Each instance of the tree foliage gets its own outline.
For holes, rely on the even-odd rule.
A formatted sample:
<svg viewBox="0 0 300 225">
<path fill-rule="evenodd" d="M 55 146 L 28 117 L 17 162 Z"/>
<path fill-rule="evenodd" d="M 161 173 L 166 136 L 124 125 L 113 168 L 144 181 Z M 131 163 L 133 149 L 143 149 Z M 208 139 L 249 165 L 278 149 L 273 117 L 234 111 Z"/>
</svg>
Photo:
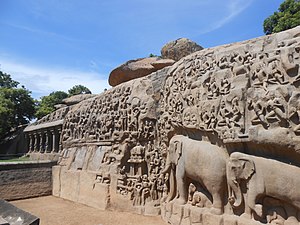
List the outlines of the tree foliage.
<svg viewBox="0 0 300 225">
<path fill-rule="evenodd" d="M 300 25 L 300 0 L 285 0 L 279 7 L 278 12 L 274 12 L 274 14 L 265 19 L 263 26 L 265 34 L 270 34 L 275 33 L 289 29 L 297 26 Z"/>
<path fill-rule="evenodd" d="M 9 74 L 3 73 L 1 70 L 0 73 L 0 87 L 3 88 L 16 88 L 19 84 L 19 82 L 12 80 L 11 76 Z"/>
<path fill-rule="evenodd" d="M 76 85 L 69 89 L 68 91 L 68 95 L 66 92 L 60 91 L 56 91 L 51 93 L 47 96 L 43 96 L 38 102 L 37 100 L 37 110 L 35 116 L 39 119 L 45 116 L 50 113 L 54 112 L 55 110 L 55 105 L 62 103 L 62 100 L 68 97 L 79 94 L 91 94 L 91 91 L 86 87 L 82 85 Z"/>
<path fill-rule="evenodd" d="M 81 94 L 91 94 L 91 91 L 86 87 L 82 85 L 76 85 L 74 86 L 70 89 L 68 90 L 69 96 L 71 96 Z"/>
<path fill-rule="evenodd" d="M 34 100 L 31 96 L 31 92 L 24 87 L 18 88 L 18 82 L 13 80 L 9 74 L 6 74 L 0 71 L 0 139 L 2 139 L 7 133 L 13 129 L 18 127 L 20 125 L 28 124 L 30 120 L 34 118 L 35 108 L 35 104 Z"/>
<path fill-rule="evenodd" d="M 51 93 L 47 96 L 45 96 L 41 97 L 41 100 L 37 102 L 37 110 L 35 116 L 39 119 L 56 110 L 54 106 L 61 103 L 63 99 L 68 97 L 68 94 L 62 91 L 56 91 Z"/>
</svg>

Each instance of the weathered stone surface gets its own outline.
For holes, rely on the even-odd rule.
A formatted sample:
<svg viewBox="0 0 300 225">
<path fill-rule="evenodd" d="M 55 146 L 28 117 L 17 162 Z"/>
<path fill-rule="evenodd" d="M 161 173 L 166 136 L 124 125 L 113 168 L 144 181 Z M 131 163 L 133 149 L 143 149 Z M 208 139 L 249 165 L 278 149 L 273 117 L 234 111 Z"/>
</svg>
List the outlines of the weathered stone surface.
<svg viewBox="0 0 300 225">
<path fill-rule="evenodd" d="M 21 224 L 32 225 L 39 225 L 40 219 L 35 216 L 18 208 L 15 206 L 5 201 L 0 199 L 0 224 L 3 225 L 17 225 Z"/>
<path fill-rule="evenodd" d="M 225 215 L 227 214 L 223 215 L 223 217 L 224 225 L 237 225 L 237 221 L 239 218 L 239 217 L 231 215 Z"/>
<path fill-rule="evenodd" d="M 60 197 L 61 189 L 61 185 L 60 176 L 61 168 L 63 167 L 59 166 L 53 166 L 52 169 L 52 195 L 58 197 Z"/>
<path fill-rule="evenodd" d="M 142 58 L 134 60 L 131 60 L 121 65 L 113 70 L 110 74 L 109 79 L 109 83 L 111 86 L 115 86 L 133 79 L 143 77 L 163 68 L 172 65 L 175 61 L 171 59 L 162 59 L 158 57 L 151 57 L 149 58 Z"/>
<path fill-rule="evenodd" d="M 65 169 L 67 168 L 62 168 L 60 172 L 60 197 L 66 199 L 78 202 L 79 196 L 79 190 L 80 172 L 78 171 L 74 171 L 70 172 Z"/>
<path fill-rule="evenodd" d="M 161 56 L 166 59 L 172 59 L 176 61 L 190 54 L 203 49 L 203 47 L 202 47 L 196 43 L 186 38 L 181 38 L 174 41 L 172 41 L 163 46 L 163 47 L 161 50 Z"/>
<path fill-rule="evenodd" d="M 190 220 L 192 224 L 195 223 L 202 223 L 203 219 L 203 209 L 201 209 L 197 207 L 193 207 L 192 209 L 191 207 L 190 216 Z"/>
<path fill-rule="evenodd" d="M 55 162 L 44 162 L 12 162 L 0 163 L 0 199 L 11 200 L 27 198 L 43 196 L 47 195 L 51 195 L 52 189 L 52 166 L 55 165 Z"/>
<path fill-rule="evenodd" d="M 161 215 L 161 210 L 160 206 L 153 206 L 155 205 L 159 205 L 157 204 L 146 204 L 145 207 L 144 215 L 153 216 Z"/>
<path fill-rule="evenodd" d="M 0 225 L 9 225 L 9 224 L 6 220 L 1 217 L 0 218 Z"/>
<path fill-rule="evenodd" d="M 181 225 L 191 225 L 190 220 L 190 219 L 188 216 L 187 218 L 183 218 L 181 222 Z"/>
<path fill-rule="evenodd" d="M 218 215 L 214 215 L 209 213 L 205 214 L 203 216 L 203 221 L 202 223 L 206 225 L 222 225 L 223 223 L 223 221 L 222 216 Z"/>
<path fill-rule="evenodd" d="M 53 106 L 56 108 L 54 109 L 60 109 L 68 106 L 65 104 L 57 104 Z"/>
<path fill-rule="evenodd" d="M 106 209 L 110 200 L 109 189 L 109 185 L 97 182 L 97 178 L 98 174 L 96 173 L 83 173 L 80 175 L 79 186 L 78 202 L 88 205 L 89 205 L 95 208 L 102 209 L 102 210 Z"/>
<path fill-rule="evenodd" d="M 85 100 L 96 96 L 95 94 L 78 94 L 80 95 L 75 95 L 64 99 L 63 98 L 62 103 L 68 106 L 75 105 L 73 104 L 78 104 L 80 102 Z"/>
</svg>

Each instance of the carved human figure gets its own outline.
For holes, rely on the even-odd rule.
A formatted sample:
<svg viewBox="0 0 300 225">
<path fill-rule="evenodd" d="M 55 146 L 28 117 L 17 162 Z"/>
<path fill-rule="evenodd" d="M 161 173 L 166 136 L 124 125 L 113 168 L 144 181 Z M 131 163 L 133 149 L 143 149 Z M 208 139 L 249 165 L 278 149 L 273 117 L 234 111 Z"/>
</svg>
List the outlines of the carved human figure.
<svg viewBox="0 0 300 225">
<path fill-rule="evenodd" d="M 213 77 L 215 76 L 211 77 L 209 82 L 205 85 L 207 85 L 207 98 L 210 99 L 215 99 L 219 94 L 219 87 L 217 85 L 215 77 Z"/>
<path fill-rule="evenodd" d="M 300 133 L 300 92 L 293 92 L 293 93 L 289 101 L 288 106 L 288 116 L 290 123 L 291 121 L 293 125 L 292 128 L 295 133 L 298 134 Z"/>
<path fill-rule="evenodd" d="M 243 118 L 244 113 L 244 109 L 241 105 L 241 99 L 240 101 L 239 97 L 236 96 L 232 98 L 231 103 L 232 114 L 233 114 L 230 120 L 231 127 L 240 127 L 240 130 L 244 130 L 245 127 Z M 242 119 L 243 121 L 241 121 Z"/>
<path fill-rule="evenodd" d="M 251 119 L 252 123 L 259 123 L 259 122 L 263 124 L 264 126 L 269 127 L 270 125 L 266 119 L 265 117 L 266 113 L 266 103 L 257 97 L 253 98 L 255 99 L 250 99 L 248 100 L 249 108 L 252 108 L 254 111 L 256 115 Z"/>
<path fill-rule="evenodd" d="M 267 103 L 268 107 L 270 111 L 266 115 L 266 119 L 275 119 L 279 121 L 286 121 L 287 117 L 286 112 L 287 104 L 283 97 L 278 93 L 272 92 L 271 92 L 269 96 L 269 99 Z"/>
<path fill-rule="evenodd" d="M 138 206 L 142 205 L 142 187 L 143 189 L 141 178 L 139 177 L 134 186 L 133 197 L 134 195 L 133 200 L 133 204 L 134 206 Z"/>
<path fill-rule="evenodd" d="M 287 79 L 286 81 L 287 74 L 286 72 L 282 66 L 279 62 L 278 60 L 274 59 L 274 60 L 270 62 L 268 67 L 269 69 L 269 71 L 267 79 L 268 83 L 273 84 L 279 84 L 283 85 L 288 83 Z"/>
<path fill-rule="evenodd" d="M 268 88 L 267 75 L 266 69 L 265 69 L 263 64 L 260 62 L 256 63 L 255 63 L 252 68 L 253 73 L 252 78 L 253 82 L 253 86 L 259 87 L 263 87 L 263 89 L 267 92 L 268 92 Z"/>
<path fill-rule="evenodd" d="M 156 175 L 152 175 L 151 177 L 150 175 L 150 196 L 152 200 L 157 200 L 158 198 L 158 189 L 157 191 L 158 180 Z"/>
<path fill-rule="evenodd" d="M 144 176 L 143 174 L 141 178 L 142 180 L 142 200 L 141 204 L 143 205 L 147 204 L 145 203 L 150 200 L 150 184 L 148 178 L 148 177 L 145 173 Z"/>
</svg>

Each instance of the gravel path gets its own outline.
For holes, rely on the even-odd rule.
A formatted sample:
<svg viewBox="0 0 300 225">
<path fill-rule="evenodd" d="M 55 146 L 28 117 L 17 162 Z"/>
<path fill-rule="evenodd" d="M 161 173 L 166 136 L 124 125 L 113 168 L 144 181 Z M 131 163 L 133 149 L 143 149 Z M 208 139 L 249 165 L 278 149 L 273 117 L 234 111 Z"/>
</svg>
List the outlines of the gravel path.
<svg viewBox="0 0 300 225">
<path fill-rule="evenodd" d="M 41 219 L 41 225 L 167 225 L 159 216 L 155 217 L 143 216 L 129 213 L 125 212 L 105 211 L 89 207 L 84 205 L 59 198 L 51 196 L 45 196 L 47 197 L 42 197 L 23 200 L 11 201 L 11 203 L 20 208 L 24 210 L 33 214 Z"/>
</svg>

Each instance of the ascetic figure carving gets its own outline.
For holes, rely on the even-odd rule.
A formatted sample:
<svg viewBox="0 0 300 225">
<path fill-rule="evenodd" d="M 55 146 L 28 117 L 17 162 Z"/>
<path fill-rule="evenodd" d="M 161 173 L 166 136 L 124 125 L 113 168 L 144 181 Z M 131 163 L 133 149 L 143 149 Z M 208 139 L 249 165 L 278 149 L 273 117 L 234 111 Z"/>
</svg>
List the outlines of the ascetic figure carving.
<svg viewBox="0 0 300 225">
<path fill-rule="evenodd" d="M 235 152 L 230 155 L 227 165 L 227 180 L 229 187 L 229 201 L 234 209 L 241 206 L 243 200 L 245 204 L 245 215 L 251 218 L 254 211 L 259 217 L 263 217 L 263 205 L 257 202 L 262 202 L 263 198 L 267 196 L 275 198 L 282 201 L 284 205 L 287 203 L 292 205 L 296 209 L 292 210 L 287 210 L 290 214 L 288 217 L 297 217 L 297 215 L 291 215 L 292 211 L 296 214 L 300 207 L 300 177 L 296 175 L 300 173 L 300 168 L 274 160 L 260 157 L 252 156 L 243 153 Z M 242 184 L 246 185 L 246 190 L 242 191 L 241 190 Z M 246 196 L 244 200 L 242 196 Z M 246 194 L 242 193 L 246 191 Z"/>
<path fill-rule="evenodd" d="M 226 163 L 227 155 L 221 148 L 208 142 L 202 141 L 194 140 L 182 135 L 173 136 L 170 141 L 166 163 L 166 167 L 162 173 L 170 172 L 170 190 L 169 195 L 166 201 L 175 200 L 177 204 L 183 204 L 187 203 L 188 197 L 188 190 L 190 182 L 193 181 L 197 182 L 212 195 L 213 203 L 211 212 L 215 214 L 219 214 L 223 213 L 224 199 L 226 187 Z M 174 199 L 178 191 L 178 198 Z"/>
</svg>

